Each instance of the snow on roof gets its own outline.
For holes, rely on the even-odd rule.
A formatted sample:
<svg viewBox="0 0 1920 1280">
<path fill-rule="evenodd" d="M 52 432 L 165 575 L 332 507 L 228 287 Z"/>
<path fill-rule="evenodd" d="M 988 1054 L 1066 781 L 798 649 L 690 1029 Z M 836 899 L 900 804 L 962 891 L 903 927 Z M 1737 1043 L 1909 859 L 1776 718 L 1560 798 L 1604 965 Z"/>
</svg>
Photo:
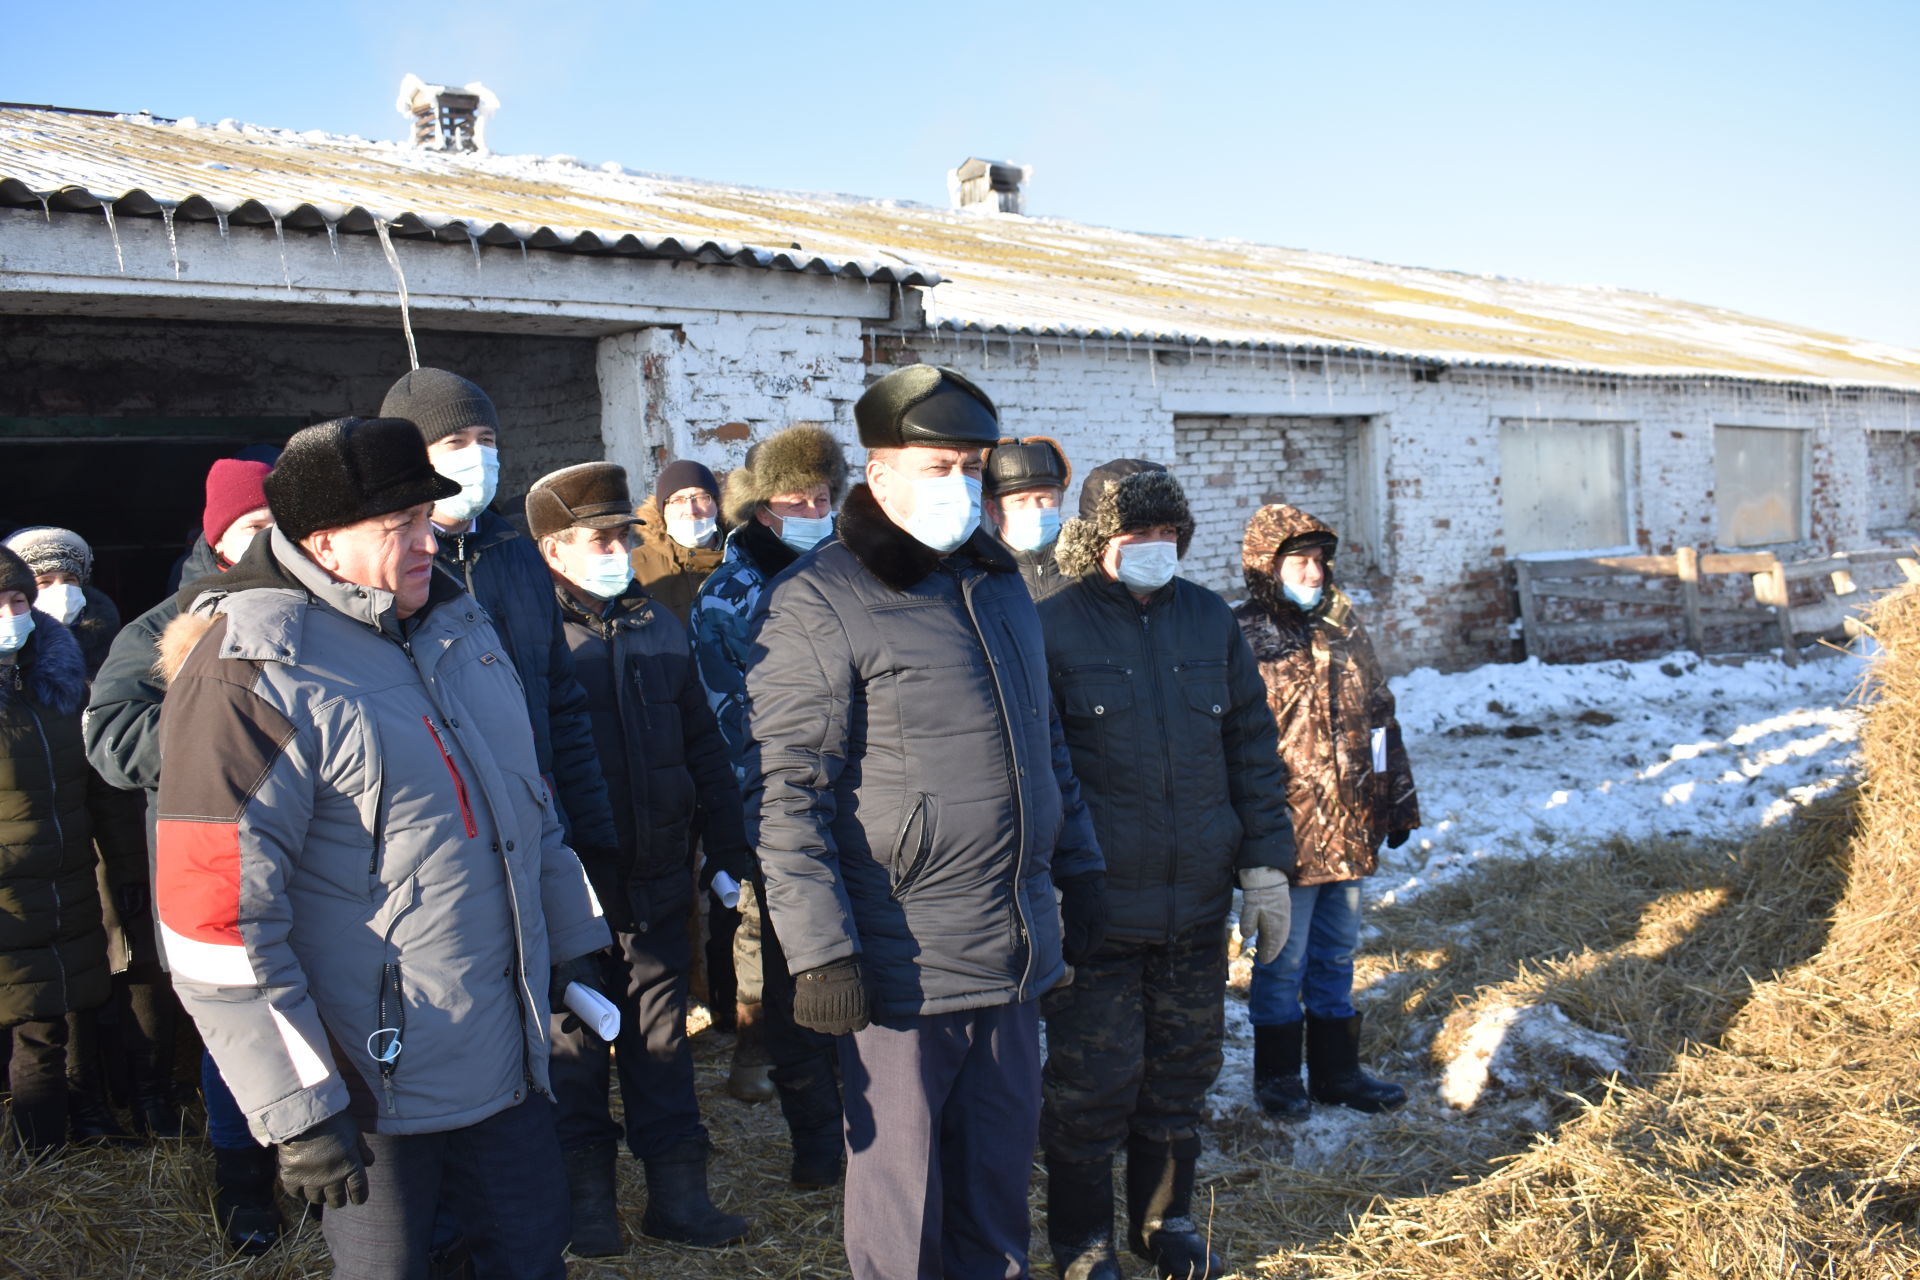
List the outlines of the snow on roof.
<svg viewBox="0 0 1920 1280">
<path fill-rule="evenodd" d="M 1920 352 L 1642 293 L 1588 286 L 1561 286 L 1411 267 L 1250 243 L 1134 233 L 1056 219 L 941 209 L 906 202 L 776 191 L 583 165 L 571 158 L 415 151 L 394 143 L 245 126 L 0 108 L 0 204 L 82 211 L 110 202 L 117 214 L 156 214 L 369 231 L 385 220 L 395 234 L 588 253 L 671 257 L 925 285 L 928 324 L 979 333 L 1376 354 L 1444 365 L 1460 364 L 1659 376 L 1715 376 L 1920 390 Z"/>
</svg>

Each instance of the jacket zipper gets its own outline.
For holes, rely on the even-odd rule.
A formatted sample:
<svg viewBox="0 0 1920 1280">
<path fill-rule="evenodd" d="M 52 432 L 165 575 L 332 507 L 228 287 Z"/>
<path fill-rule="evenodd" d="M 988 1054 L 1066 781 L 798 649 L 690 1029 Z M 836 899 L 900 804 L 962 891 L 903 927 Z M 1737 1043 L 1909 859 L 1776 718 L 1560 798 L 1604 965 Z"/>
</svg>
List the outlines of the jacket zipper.
<svg viewBox="0 0 1920 1280">
<path fill-rule="evenodd" d="M 1153 650 L 1149 616 L 1144 605 L 1139 612 L 1145 663 L 1152 676 L 1157 722 L 1164 728 L 1169 722 L 1160 669 Z M 1176 891 L 1179 854 L 1179 841 L 1170 841 L 1166 875 L 1166 935 L 1173 936 L 1176 916 Z M 1171 752 L 1161 751 L 1164 801 L 1170 805 L 1173 798 L 1173 780 L 1171 774 Z"/>
<path fill-rule="evenodd" d="M 471 807 L 466 784 L 430 717 L 423 716 L 423 720 L 440 753 L 454 784 L 466 836 L 472 839 L 479 834 Z"/>
<path fill-rule="evenodd" d="M 49 793 L 52 800 L 51 814 L 57 843 L 63 858 L 65 853 L 64 829 L 59 816 L 59 792 L 54 760 L 43 722 L 31 702 L 23 699 L 29 715 L 33 719 L 40 742 L 48 774 Z M 48 948 L 59 973 L 60 989 L 64 998 L 67 989 L 67 977 L 58 942 L 62 933 L 61 924 L 63 906 L 59 890 L 59 876 L 57 872 L 51 881 L 54 900 L 53 935 L 56 943 Z M 16 663 L 15 678 L 17 685 L 20 678 Z"/>
<path fill-rule="evenodd" d="M 1018 746 L 1005 695 L 1001 685 L 1003 664 L 993 659 L 991 643 L 975 609 L 972 581 L 956 574 L 969 619 L 989 659 L 989 674 L 1007 743 L 1007 770 L 1016 800 L 1015 857 L 1011 888 L 1018 938 L 1023 954 L 1023 968 L 1017 991 L 1023 999 L 1027 990 L 1033 963 L 1032 930 L 1025 911 L 1023 885 L 1026 835 L 1025 826 L 1027 796 L 1019 775 Z"/>
</svg>

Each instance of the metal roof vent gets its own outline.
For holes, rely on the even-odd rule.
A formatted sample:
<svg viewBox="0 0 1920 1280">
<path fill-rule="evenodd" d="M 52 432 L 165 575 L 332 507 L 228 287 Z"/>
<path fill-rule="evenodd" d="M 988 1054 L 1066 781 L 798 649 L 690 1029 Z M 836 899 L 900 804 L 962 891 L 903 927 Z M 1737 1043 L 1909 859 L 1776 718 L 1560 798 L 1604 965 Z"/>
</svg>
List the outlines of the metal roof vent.
<svg viewBox="0 0 1920 1280">
<path fill-rule="evenodd" d="M 408 73 L 401 85 L 395 109 L 412 120 L 411 147 L 423 150 L 486 152 L 485 129 L 487 120 L 499 107 L 498 99 L 481 83 L 476 81 L 459 88 L 425 83 L 416 76 Z"/>
<path fill-rule="evenodd" d="M 947 175 L 952 206 L 958 209 L 980 209 L 1018 214 L 1023 212 L 1023 184 L 1031 178 L 1032 166 L 1007 164 L 1003 162 L 969 158 Z"/>
</svg>

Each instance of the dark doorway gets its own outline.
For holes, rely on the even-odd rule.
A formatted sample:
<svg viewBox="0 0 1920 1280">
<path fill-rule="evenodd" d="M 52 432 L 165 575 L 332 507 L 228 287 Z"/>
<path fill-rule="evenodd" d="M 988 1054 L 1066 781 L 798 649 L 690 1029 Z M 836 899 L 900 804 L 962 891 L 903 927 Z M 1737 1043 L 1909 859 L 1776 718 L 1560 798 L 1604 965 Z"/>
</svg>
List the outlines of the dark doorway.
<svg viewBox="0 0 1920 1280">
<path fill-rule="evenodd" d="M 200 526 L 206 473 L 212 462 L 254 444 L 282 444 L 306 420 L 282 417 L 180 419 L 50 418 L 0 418 L 0 534 L 22 526 L 47 524 L 71 528 L 87 539 L 95 554 L 94 582 L 130 621 L 166 595 L 168 574 Z"/>
</svg>

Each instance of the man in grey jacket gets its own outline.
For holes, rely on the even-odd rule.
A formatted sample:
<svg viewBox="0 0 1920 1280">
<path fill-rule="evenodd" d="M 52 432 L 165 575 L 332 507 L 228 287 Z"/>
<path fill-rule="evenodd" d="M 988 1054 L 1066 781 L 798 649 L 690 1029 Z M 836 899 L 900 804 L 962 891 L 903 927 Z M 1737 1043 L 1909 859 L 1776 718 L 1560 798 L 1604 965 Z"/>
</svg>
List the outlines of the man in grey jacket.
<svg viewBox="0 0 1920 1280">
<path fill-rule="evenodd" d="M 857 1280 L 1026 1276 L 1028 1241 L 1027 1187 L 1039 1112 L 1038 998 L 1104 933 L 1104 868 L 1050 700 L 1039 620 L 1010 555 L 979 527 L 982 451 L 999 437 L 997 416 L 987 395 L 955 371 L 918 364 L 885 376 L 855 406 L 868 480 L 846 498 L 837 535 L 803 555 L 774 583 L 747 677 L 751 746 L 746 770 L 749 834 L 761 860 L 769 912 L 796 979 L 795 1021 L 840 1039 L 848 1144 L 844 1245 Z"/>
<path fill-rule="evenodd" d="M 430 507 L 453 487 L 433 472 L 417 430 L 401 419 L 342 419 L 298 432 L 265 483 L 275 527 L 162 635 L 161 662 L 172 675 L 162 714 L 155 899 L 175 985 L 260 1142 L 278 1143 L 281 1180 L 291 1193 L 328 1206 L 323 1228 L 340 1277 L 424 1273 L 436 1206 L 443 1198 L 465 1228 L 479 1275 L 561 1278 L 568 1220 L 547 1074 L 549 1009 L 570 980 L 592 982 L 591 956 L 611 939 L 578 860 L 564 842 L 510 661 L 477 603 L 434 566 Z"/>
</svg>

